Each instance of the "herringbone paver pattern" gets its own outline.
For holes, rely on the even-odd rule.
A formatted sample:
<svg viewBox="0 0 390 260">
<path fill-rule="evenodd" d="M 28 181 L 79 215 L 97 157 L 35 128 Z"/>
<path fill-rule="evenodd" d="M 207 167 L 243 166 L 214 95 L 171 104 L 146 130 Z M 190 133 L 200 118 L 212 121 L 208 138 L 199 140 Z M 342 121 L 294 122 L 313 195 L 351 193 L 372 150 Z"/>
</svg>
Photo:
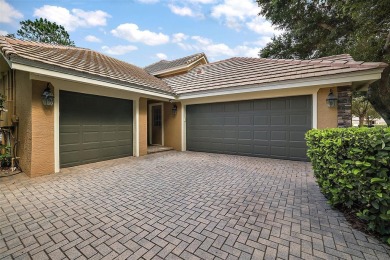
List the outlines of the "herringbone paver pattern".
<svg viewBox="0 0 390 260">
<path fill-rule="evenodd" d="M 181 153 L 172 151 L 138 158 L 128 158 L 67 169 L 60 174 L 30 179 L 23 175 L 0 180 L 0 258 L 5 259 L 161 259 L 314 259 L 390 259 L 388 247 L 373 238 L 351 228 L 342 215 L 329 207 L 314 180 L 308 163 L 213 154 L 185 152 Z"/>
</svg>

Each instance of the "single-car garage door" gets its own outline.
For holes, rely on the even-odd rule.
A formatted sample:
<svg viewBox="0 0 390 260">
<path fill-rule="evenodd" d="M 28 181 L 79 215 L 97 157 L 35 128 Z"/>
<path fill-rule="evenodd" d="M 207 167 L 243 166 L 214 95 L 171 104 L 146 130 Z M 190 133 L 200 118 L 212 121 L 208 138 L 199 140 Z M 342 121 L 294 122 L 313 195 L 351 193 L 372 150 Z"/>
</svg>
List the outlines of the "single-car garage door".
<svg viewBox="0 0 390 260">
<path fill-rule="evenodd" d="M 59 124 L 60 144 L 60 167 L 67 167 L 94 162 L 129 156 L 133 155 L 133 103 L 129 100 L 120 99 L 91 95 L 65 91 L 60 91 L 60 120 Z"/>
<path fill-rule="evenodd" d="M 293 97 L 254 100 L 207 104 L 188 105 L 186 109 L 186 136 L 187 150 L 192 151 L 210 152 L 253 156 L 274 158 L 296 160 L 307 160 L 306 153 L 307 148 L 304 138 L 305 133 L 312 128 L 312 96 L 297 96 Z"/>
</svg>

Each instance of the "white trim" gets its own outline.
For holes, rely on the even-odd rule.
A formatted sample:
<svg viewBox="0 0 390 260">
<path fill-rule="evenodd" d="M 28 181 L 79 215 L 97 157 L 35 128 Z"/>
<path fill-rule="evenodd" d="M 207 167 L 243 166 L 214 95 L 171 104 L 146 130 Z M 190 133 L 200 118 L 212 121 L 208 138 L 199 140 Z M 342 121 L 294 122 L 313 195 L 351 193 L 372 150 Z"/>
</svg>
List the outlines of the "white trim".
<svg viewBox="0 0 390 260">
<path fill-rule="evenodd" d="M 148 123 L 149 140 L 149 144 L 152 144 L 153 146 L 152 139 L 152 107 L 155 106 L 161 106 L 161 129 L 162 127 L 161 136 L 162 134 L 161 139 L 162 141 L 161 145 L 164 146 L 164 141 L 165 137 L 164 132 L 164 104 L 162 103 L 153 103 L 148 105 Z"/>
<path fill-rule="evenodd" d="M 182 131 L 181 135 L 182 141 L 182 151 L 186 151 L 186 105 L 184 104 L 182 104 L 182 119 L 181 117 L 182 123 Z"/>
<path fill-rule="evenodd" d="M 54 151 L 55 173 L 61 172 L 60 171 L 60 151 L 59 132 L 59 87 L 53 86 L 54 88 Z"/>
<path fill-rule="evenodd" d="M 166 94 L 144 90 L 132 87 L 124 86 L 120 85 L 93 79 L 67 74 L 39 68 L 32 67 L 20 64 L 14 63 L 12 65 L 12 69 L 20 70 L 51 77 L 63 79 L 73 81 L 90 84 L 107 87 L 117 89 L 124 90 L 137 93 L 149 95 L 170 99 L 175 99 L 174 94 Z"/>
<path fill-rule="evenodd" d="M 139 157 L 139 98 L 137 98 L 133 100 L 133 156 L 138 157 Z"/>
<path fill-rule="evenodd" d="M 178 95 L 178 100 L 183 100 L 206 97 L 219 96 L 233 94 L 238 94 L 243 93 L 264 91 L 271 90 L 284 89 L 304 87 L 313 87 L 318 88 L 319 86 L 330 85 L 345 85 L 351 85 L 351 82 L 376 80 L 380 79 L 383 68 L 367 71 L 361 71 L 349 73 L 347 75 L 343 74 L 337 75 L 330 75 L 312 78 L 304 79 L 305 80 L 300 79 L 284 81 L 275 82 L 267 84 L 261 85 L 251 85 L 226 89 L 219 89 L 204 91 L 198 93 L 194 93 L 182 94 Z"/>
<path fill-rule="evenodd" d="M 315 129 L 317 128 L 318 124 L 318 90 L 312 94 L 312 128 Z"/>
</svg>

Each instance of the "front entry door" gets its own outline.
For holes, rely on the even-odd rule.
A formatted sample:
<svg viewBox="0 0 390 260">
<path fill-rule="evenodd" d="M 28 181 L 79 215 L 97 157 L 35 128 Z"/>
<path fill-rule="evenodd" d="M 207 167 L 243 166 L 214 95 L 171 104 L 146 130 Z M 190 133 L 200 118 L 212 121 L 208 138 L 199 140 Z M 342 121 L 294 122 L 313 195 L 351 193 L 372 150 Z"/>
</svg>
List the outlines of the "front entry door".
<svg viewBox="0 0 390 260">
<path fill-rule="evenodd" d="M 152 105 L 151 108 L 151 144 L 156 145 L 162 145 L 162 134 L 163 129 L 162 116 L 162 106 L 163 105 L 160 104 L 156 105 Z"/>
</svg>

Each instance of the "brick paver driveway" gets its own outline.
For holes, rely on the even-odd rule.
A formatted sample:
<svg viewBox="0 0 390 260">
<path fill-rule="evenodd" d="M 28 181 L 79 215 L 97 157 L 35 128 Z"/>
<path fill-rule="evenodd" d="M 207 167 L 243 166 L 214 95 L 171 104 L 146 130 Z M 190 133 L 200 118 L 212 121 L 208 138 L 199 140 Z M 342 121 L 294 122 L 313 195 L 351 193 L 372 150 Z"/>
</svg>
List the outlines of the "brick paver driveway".
<svg viewBox="0 0 390 260">
<path fill-rule="evenodd" d="M 342 215 L 327 205 L 314 180 L 308 163 L 213 154 L 185 152 L 166 152 L 138 158 L 129 158 L 68 169 L 60 174 L 30 179 L 22 175 L 9 179 L 0 179 L 0 258 L 73 259 L 125 259 L 129 258 L 160 259 L 223 259 L 302 258 L 389 259 L 388 248 L 373 238 L 351 228 Z"/>
</svg>

